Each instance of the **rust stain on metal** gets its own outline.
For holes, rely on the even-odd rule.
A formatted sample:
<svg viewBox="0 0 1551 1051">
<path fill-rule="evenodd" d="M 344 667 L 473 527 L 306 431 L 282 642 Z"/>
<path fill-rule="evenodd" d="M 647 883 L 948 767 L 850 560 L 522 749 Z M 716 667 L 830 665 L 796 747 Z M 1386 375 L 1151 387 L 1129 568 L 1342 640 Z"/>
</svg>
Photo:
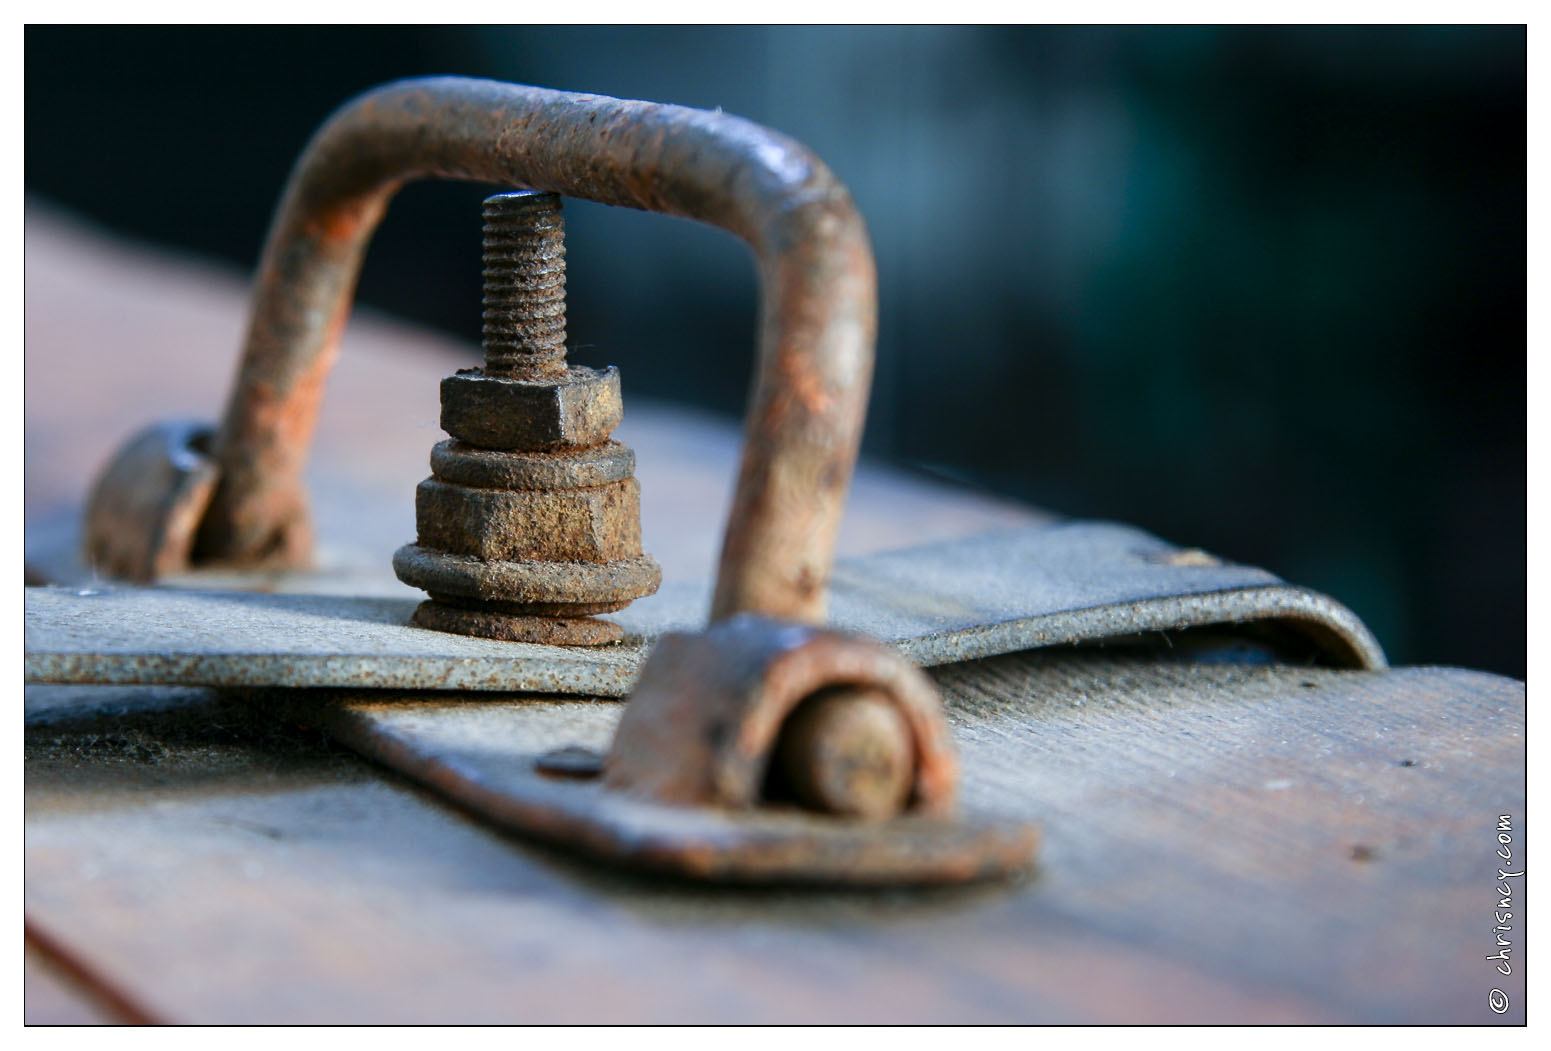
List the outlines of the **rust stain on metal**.
<svg viewBox="0 0 1551 1051">
<path fill-rule="evenodd" d="M 360 237 L 363 230 L 369 231 L 380 220 L 382 208 L 373 197 L 365 201 L 350 202 L 312 217 L 304 223 L 304 232 L 308 237 L 325 242 L 347 245 Z"/>
</svg>

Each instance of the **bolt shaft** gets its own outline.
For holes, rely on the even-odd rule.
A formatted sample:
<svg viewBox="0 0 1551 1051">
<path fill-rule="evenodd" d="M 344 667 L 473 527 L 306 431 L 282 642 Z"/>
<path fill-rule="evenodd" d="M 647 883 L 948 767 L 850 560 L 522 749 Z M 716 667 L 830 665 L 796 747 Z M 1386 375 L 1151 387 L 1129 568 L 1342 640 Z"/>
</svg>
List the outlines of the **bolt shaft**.
<svg viewBox="0 0 1551 1051">
<path fill-rule="evenodd" d="M 483 343 L 486 375 L 530 379 L 562 378 L 566 370 L 565 246 L 560 196 L 554 194 L 526 191 L 491 196 L 484 201 Z"/>
</svg>

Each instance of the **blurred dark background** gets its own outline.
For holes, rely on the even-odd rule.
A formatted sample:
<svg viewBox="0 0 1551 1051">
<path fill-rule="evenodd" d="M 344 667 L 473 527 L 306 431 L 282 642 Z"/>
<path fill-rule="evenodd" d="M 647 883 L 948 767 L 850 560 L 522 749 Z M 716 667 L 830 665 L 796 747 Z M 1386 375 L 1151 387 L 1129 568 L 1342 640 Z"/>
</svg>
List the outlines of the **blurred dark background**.
<svg viewBox="0 0 1551 1051">
<path fill-rule="evenodd" d="M 452 73 L 726 110 L 781 130 L 810 145 L 850 187 L 872 231 L 880 272 L 879 364 L 865 446 L 871 454 L 1078 516 L 1126 520 L 1183 545 L 1201 546 L 1334 595 L 1364 617 L 1396 663 L 1454 663 L 1525 675 L 1526 56 L 1523 28 L 840 29 L 350 28 L 27 28 L 25 171 L 27 190 L 121 232 L 252 266 L 288 168 L 317 123 L 355 92 L 399 76 Z M 680 221 L 568 200 L 570 333 L 580 363 L 621 365 L 629 390 L 741 416 L 753 341 L 755 277 L 745 248 L 725 234 Z M 479 202 L 489 188 L 428 182 L 398 196 L 368 255 L 359 300 L 477 341 L 479 328 Z"/>
</svg>

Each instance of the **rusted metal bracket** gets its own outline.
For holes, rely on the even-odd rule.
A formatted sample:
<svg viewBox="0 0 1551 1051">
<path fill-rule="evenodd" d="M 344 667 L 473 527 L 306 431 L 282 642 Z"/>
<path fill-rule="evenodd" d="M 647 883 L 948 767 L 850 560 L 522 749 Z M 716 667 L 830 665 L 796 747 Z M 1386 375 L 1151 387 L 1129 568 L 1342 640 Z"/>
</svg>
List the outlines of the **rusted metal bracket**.
<svg viewBox="0 0 1551 1051">
<path fill-rule="evenodd" d="M 956 759 L 936 689 L 923 673 L 896 654 L 867 639 L 741 614 L 698 635 L 669 635 L 655 649 L 633 698 L 623 711 L 606 755 L 574 747 L 504 756 L 500 764 L 461 761 L 455 749 L 425 749 L 423 735 L 441 728 L 456 737 L 478 713 L 462 705 L 449 724 L 391 693 L 329 694 L 294 710 L 364 754 L 415 778 L 498 824 L 623 867 L 717 882 L 875 885 L 960 883 L 1004 876 L 1026 866 L 1038 843 L 1037 830 L 1027 822 L 955 817 Z M 815 693 L 837 680 L 871 692 L 904 718 L 908 754 L 878 756 L 874 734 L 810 733 L 792 711 L 824 703 Z M 830 803 L 880 801 L 898 770 L 909 771 L 904 812 L 878 821 L 857 810 L 813 806 L 812 789 Z M 793 784 L 784 773 L 828 770 L 833 782 L 826 786 Z"/>
<path fill-rule="evenodd" d="M 1028 861 L 1035 838 L 1024 828 L 981 834 L 951 820 L 955 767 L 935 690 L 902 656 L 876 642 L 813 626 L 823 621 L 837 527 L 858 450 L 873 360 L 875 269 L 865 228 L 846 190 L 809 150 L 773 132 L 724 114 L 444 77 L 388 84 L 345 105 L 318 131 L 294 169 L 262 256 L 242 365 L 213 447 L 194 472 L 172 470 L 157 457 L 192 459 L 196 450 L 138 438 L 108 469 L 93 492 L 86 531 L 92 560 L 109 571 L 146 581 L 191 559 L 254 565 L 304 565 L 312 547 L 300 472 L 368 238 L 392 195 L 408 179 L 431 176 L 490 182 L 701 219 L 742 236 L 757 255 L 762 292 L 758 362 L 740 470 L 705 633 L 663 638 L 646 665 L 593 802 L 564 820 L 568 835 L 583 844 L 634 844 L 651 825 L 652 856 L 673 855 L 687 875 L 932 882 L 996 874 Z M 487 635 L 536 641 L 530 614 L 588 616 L 655 589 L 655 577 L 581 597 L 550 579 L 589 580 L 641 553 L 586 567 L 515 561 L 520 553 L 423 546 L 437 523 L 421 515 L 420 542 L 394 556 L 399 577 L 432 594 L 416 623 L 467 630 L 468 609 L 506 620 Z M 467 381 L 504 399 L 493 424 L 506 428 L 512 393 L 542 371 L 552 387 L 563 345 L 536 315 L 555 306 L 552 284 L 515 294 L 522 312 L 511 324 L 540 334 L 517 348 L 487 343 L 486 370 Z M 497 450 L 544 451 L 551 443 L 504 433 L 489 440 L 488 411 L 471 432 L 448 394 L 443 384 L 443 424 L 457 438 Z M 557 255 L 544 199 L 517 198 L 522 252 Z M 692 861 L 708 856 L 703 822 L 726 819 L 757 863 Z M 782 798 L 770 771 L 785 774 L 786 796 L 830 817 L 770 823 L 763 812 Z M 614 819 L 627 800 L 668 814 L 664 821 Z M 615 625 L 575 623 L 566 641 L 598 642 Z M 580 446 L 601 446 L 618 415 L 603 412 Z M 542 800 L 522 804 L 535 832 L 553 825 Z M 605 376 L 586 382 L 618 393 Z"/>
<path fill-rule="evenodd" d="M 866 229 L 847 191 L 811 151 L 789 138 L 733 115 L 464 78 L 429 78 L 396 82 L 374 89 L 342 107 L 315 134 L 293 171 L 261 257 L 247 338 L 235 385 L 209 454 L 218 478 L 195 532 L 166 529 L 161 517 L 191 514 L 192 502 L 174 500 L 159 465 L 120 455 L 97 484 L 88 513 L 88 538 L 101 571 L 144 582 L 180 561 L 304 565 L 312 546 L 301 476 L 322 392 L 347 316 L 366 244 L 392 196 L 410 179 L 449 178 L 538 190 L 699 220 L 733 232 L 753 248 L 761 284 L 761 328 L 739 480 L 725 533 L 712 617 L 748 611 L 810 623 L 821 622 L 836 529 L 857 453 L 872 370 L 876 312 L 875 268 Z"/>
</svg>

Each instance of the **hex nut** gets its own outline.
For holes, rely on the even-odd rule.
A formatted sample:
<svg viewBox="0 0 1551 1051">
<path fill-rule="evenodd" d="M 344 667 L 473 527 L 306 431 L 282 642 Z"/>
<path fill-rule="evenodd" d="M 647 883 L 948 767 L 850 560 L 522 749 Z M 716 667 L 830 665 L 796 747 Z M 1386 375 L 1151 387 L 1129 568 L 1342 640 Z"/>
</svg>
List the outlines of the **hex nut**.
<svg viewBox="0 0 1551 1051">
<path fill-rule="evenodd" d="M 431 600 L 420 603 L 411 622 L 423 628 L 504 641 L 561 646 L 595 646 L 619 642 L 623 637 L 623 630 L 618 624 L 588 616 L 575 617 L 520 615 L 463 608 Z"/>
<path fill-rule="evenodd" d="M 516 490 L 475 488 L 445 482 L 433 477 L 420 482 L 416 494 L 417 543 L 422 547 L 489 560 L 605 563 L 641 556 L 639 484 L 632 478 L 597 487 L 553 490 Z"/>
<path fill-rule="evenodd" d="M 543 602 L 499 599 L 477 598 L 432 590 L 428 592 L 430 600 L 443 606 L 476 612 L 528 617 L 586 618 L 623 609 L 631 600 L 621 599 L 580 602 Z M 563 566 L 567 564 L 521 563 L 478 563 L 482 565 L 527 567 L 540 566 Z M 615 566 L 634 566 L 634 561 L 609 564 Z"/>
<path fill-rule="evenodd" d="M 393 567 L 399 579 L 436 597 L 445 596 L 454 600 L 498 601 L 507 603 L 542 604 L 556 607 L 593 608 L 601 612 L 605 606 L 620 607 L 637 598 L 654 593 L 661 584 L 661 569 L 655 561 L 646 555 L 605 563 L 521 562 L 482 559 L 429 549 L 418 545 L 404 545 L 394 554 Z"/>
<path fill-rule="evenodd" d="M 486 449 L 531 451 L 592 446 L 603 443 L 622 420 L 623 410 L 618 369 L 612 366 L 599 370 L 571 365 L 562 380 L 532 380 L 486 375 L 480 369 L 462 370 L 443 379 L 441 386 L 441 427 L 459 441 Z"/>
<path fill-rule="evenodd" d="M 430 463 L 434 476 L 441 481 L 480 488 L 516 490 L 557 490 L 601 486 L 630 478 L 634 475 L 635 455 L 630 448 L 617 441 L 609 440 L 596 447 L 545 452 L 522 452 L 484 449 L 451 439 L 437 443 L 430 452 Z"/>
</svg>

